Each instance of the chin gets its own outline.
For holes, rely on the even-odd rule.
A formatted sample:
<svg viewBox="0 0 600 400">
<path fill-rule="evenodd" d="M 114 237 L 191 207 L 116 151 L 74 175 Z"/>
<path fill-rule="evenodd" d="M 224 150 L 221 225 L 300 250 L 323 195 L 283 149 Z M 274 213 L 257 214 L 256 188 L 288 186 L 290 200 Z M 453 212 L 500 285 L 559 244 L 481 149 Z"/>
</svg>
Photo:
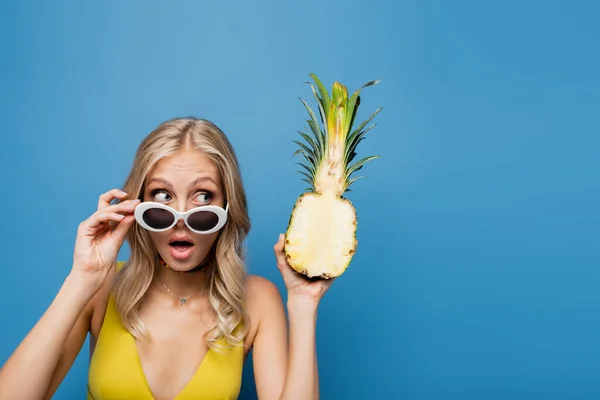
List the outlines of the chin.
<svg viewBox="0 0 600 400">
<path fill-rule="evenodd" d="M 188 259 L 173 258 L 169 253 L 168 255 L 162 257 L 166 263 L 169 269 L 182 272 L 188 271 L 194 268 L 201 263 L 201 260 L 196 257 L 192 257 Z"/>
</svg>

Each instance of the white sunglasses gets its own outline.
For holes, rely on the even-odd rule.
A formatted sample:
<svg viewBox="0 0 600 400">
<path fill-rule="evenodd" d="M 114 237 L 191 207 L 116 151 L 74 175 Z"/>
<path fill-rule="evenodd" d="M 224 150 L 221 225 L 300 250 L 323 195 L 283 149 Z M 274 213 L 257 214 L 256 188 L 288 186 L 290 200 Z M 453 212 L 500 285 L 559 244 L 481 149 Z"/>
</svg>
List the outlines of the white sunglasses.
<svg viewBox="0 0 600 400">
<path fill-rule="evenodd" d="M 187 227 L 192 231 L 199 234 L 209 234 L 217 231 L 225 225 L 227 219 L 228 203 L 225 210 L 221 207 L 212 205 L 202 206 L 194 208 L 182 213 L 164 204 L 155 202 L 143 202 L 137 206 L 134 212 L 135 218 L 139 225 L 145 229 L 154 232 L 160 232 L 165 231 L 175 226 L 180 219 L 183 219 Z"/>
</svg>

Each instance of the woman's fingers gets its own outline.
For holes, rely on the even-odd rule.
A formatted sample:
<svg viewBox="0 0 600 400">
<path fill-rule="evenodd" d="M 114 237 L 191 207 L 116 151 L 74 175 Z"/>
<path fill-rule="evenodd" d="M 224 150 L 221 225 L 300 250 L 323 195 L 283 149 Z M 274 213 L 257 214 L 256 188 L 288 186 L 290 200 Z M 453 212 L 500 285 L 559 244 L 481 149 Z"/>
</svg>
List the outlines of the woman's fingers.
<svg viewBox="0 0 600 400">
<path fill-rule="evenodd" d="M 123 213 L 128 214 L 133 212 L 135 208 L 140 202 L 140 201 L 136 199 L 134 200 L 128 200 L 121 203 L 116 204 L 108 206 L 98 211 L 99 212 L 110 212 Z"/>
<path fill-rule="evenodd" d="M 274 251 L 276 258 L 278 268 L 286 284 L 287 285 L 297 283 L 305 280 L 292 269 L 287 261 L 284 249 L 285 235 L 281 233 L 277 242 L 274 246 Z"/>
<path fill-rule="evenodd" d="M 280 234 L 277 242 L 274 246 L 274 252 L 276 257 L 277 263 L 279 270 L 284 269 L 287 267 L 287 263 L 284 252 L 283 253 L 285 236 L 284 234 Z"/>
<path fill-rule="evenodd" d="M 84 230 L 90 229 L 95 231 L 95 229 L 106 224 L 111 221 L 120 222 L 125 218 L 125 215 L 114 212 L 97 212 L 91 216 L 81 225 Z"/>
<path fill-rule="evenodd" d="M 131 226 L 134 220 L 135 219 L 133 215 L 126 215 L 121 222 L 119 222 L 114 230 L 113 234 L 115 235 L 116 240 L 120 243 L 122 243 L 128 230 Z"/>
<path fill-rule="evenodd" d="M 113 189 L 99 196 L 98 207 L 99 210 L 106 207 L 110 206 L 111 200 L 112 202 L 115 198 L 116 199 L 122 200 L 127 197 L 127 193 L 124 192 L 118 189 Z"/>
<path fill-rule="evenodd" d="M 133 218 L 132 212 L 133 213 L 136 205 L 139 203 L 139 200 L 131 200 L 133 201 L 128 201 L 114 205 L 109 206 L 102 209 L 93 214 L 87 220 L 83 222 L 81 227 L 89 234 L 95 234 L 98 228 L 105 228 L 111 220 L 117 223 L 121 222 L 126 218 L 130 217 Z"/>
</svg>

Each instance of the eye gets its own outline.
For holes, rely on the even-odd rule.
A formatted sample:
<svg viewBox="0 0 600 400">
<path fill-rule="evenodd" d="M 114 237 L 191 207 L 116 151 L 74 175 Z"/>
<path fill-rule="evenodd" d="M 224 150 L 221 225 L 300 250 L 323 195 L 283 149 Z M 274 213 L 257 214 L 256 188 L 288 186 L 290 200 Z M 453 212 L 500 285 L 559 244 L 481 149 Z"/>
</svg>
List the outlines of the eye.
<svg viewBox="0 0 600 400">
<path fill-rule="evenodd" d="M 212 198 L 212 194 L 209 192 L 201 192 L 195 197 L 195 201 L 196 203 L 205 204 L 210 202 Z"/>
<path fill-rule="evenodd" d="M 157 202 L 167 202 L 171 200 L 171 196 L 166 192 L 161 190 L 156 190 L 152 192 L 153 200 Z"/>
</svg>

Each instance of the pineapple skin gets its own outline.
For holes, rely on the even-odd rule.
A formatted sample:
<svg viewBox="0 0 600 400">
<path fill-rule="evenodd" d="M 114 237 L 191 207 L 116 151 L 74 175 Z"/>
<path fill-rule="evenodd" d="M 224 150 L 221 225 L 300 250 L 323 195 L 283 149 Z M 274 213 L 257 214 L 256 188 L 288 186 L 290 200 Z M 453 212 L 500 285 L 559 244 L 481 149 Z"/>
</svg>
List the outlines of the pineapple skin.
<svg viewBox="0 0 600 400">
<path fill-rule="evenodd" d="M 357 247 L 357 215 L 351 201 L 345 198 L 318 194 L 313 192 L 306 192 L 297 198 L 290 217 L 285 235 L 284 246 L 284 252 L 287 262 L 293 270 L 310 278 L 317 278 L 328 279 L 337 277 L 343 274 L 349 266 Z"/>
</svg>

